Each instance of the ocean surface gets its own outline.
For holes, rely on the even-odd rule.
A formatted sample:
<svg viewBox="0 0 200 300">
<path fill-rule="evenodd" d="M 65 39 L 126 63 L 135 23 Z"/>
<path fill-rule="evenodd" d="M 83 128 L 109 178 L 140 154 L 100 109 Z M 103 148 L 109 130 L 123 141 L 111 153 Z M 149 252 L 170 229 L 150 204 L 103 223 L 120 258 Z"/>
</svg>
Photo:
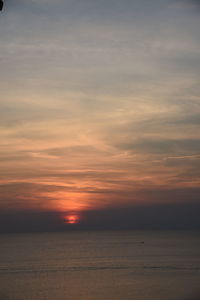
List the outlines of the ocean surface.
<svg viewBox="0 0 200 300">
<path fill-rule="evenodd" d="M 160 232 L 128 231 L 92 231 L 86 232 L 45 233 L 17 234 L 0 235 L 0 300 L 129 300 L 171 300 L 200 299 L 200 234 L 192 232 Z"/>
</svg>

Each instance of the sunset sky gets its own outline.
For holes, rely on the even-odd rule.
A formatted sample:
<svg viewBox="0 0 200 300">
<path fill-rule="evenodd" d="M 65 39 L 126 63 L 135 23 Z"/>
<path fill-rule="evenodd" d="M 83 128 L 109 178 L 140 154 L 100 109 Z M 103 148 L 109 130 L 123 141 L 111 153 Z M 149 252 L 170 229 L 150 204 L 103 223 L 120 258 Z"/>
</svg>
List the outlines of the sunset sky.
<svg viewBox="0 0 200 300">
<path fill-rule="evenodd" d="M 0 211 L 77 211 L 105 209 L 138 205 L 200 203 L 200 16 L 200 1 L 177 0 L 5 0 L 4 11 L 0 13 Z"/>
</svg>

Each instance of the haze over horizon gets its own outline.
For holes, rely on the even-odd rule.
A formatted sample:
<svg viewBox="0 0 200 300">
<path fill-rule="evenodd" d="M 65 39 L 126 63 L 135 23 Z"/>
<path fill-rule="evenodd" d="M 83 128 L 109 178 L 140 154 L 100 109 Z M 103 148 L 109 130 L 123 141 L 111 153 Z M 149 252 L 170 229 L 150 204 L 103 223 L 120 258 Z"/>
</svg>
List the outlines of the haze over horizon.
<svg viewBox="0 0 200 300">
<path fill-rule="evenodd" d="M 191 222 L 197 207 L 200 207 L 200 98 L 200 37 L 199 33 L 200 17 L 200 1 L 190 0 L 123 0 L 56 0 L 6 0 L 4 4 L 4 9 L 0 16 L 0 203 L 0 217 L 11 213 L 58 212 L 62 215 L 66 212 L 89 214 L 93 211 L 97 219 L 97 211 L 101 212 L 102 219 L 105 211 L 112 211 L 113 220 L 120 217 L 120 211 L 124 212 L 121 220 L 126 220 L 126 213 L 129 209 L 134 212 L 134 207 L 155 207 L 154 216 L 164 213 L 160 207 L 170 207 L 170 214 L 186 207 L 192 207 L 193 211 L 190 215 Z M 185 219 L 182 214 L 180 220 Z"/>
</svg>

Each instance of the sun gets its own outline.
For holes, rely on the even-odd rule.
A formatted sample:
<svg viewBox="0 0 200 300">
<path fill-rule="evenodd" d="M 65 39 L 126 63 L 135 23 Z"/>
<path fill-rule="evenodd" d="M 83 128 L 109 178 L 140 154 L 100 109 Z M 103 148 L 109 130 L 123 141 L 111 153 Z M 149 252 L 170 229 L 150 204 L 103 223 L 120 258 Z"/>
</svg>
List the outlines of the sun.
<svg viewBox="0 0 200 300">
<path fill-rule="evenodd" d="M 80 220 L 79 216 L 74 214 L 69 214 L 65 216 L 64 219 L 65 219 L 65 223 L 70 224 L 78 224 Z"/>
</svg>

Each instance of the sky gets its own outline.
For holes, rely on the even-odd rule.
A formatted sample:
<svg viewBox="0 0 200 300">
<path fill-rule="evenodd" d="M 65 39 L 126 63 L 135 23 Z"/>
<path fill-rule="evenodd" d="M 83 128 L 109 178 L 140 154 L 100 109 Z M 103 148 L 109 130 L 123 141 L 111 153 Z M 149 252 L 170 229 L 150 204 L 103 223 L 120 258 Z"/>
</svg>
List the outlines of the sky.
<svg viewBox="0 0 200 300">
<path fill-rule="evenodd" d="M 78 213 L 92 211 L 118 210 L 138 206 L 148 207 L 158 205 L 182 207 L 195 204 L 200 206 L 200 96 L 200 32 L 200 1 L 196 0 L 56 0 L 4 0 L 4 9 L 0 16 L 0 190 L 0 211 L 6 213 L 29 211 L 58 212 L 62 213 L 69 212 Z"/>
</svg>

